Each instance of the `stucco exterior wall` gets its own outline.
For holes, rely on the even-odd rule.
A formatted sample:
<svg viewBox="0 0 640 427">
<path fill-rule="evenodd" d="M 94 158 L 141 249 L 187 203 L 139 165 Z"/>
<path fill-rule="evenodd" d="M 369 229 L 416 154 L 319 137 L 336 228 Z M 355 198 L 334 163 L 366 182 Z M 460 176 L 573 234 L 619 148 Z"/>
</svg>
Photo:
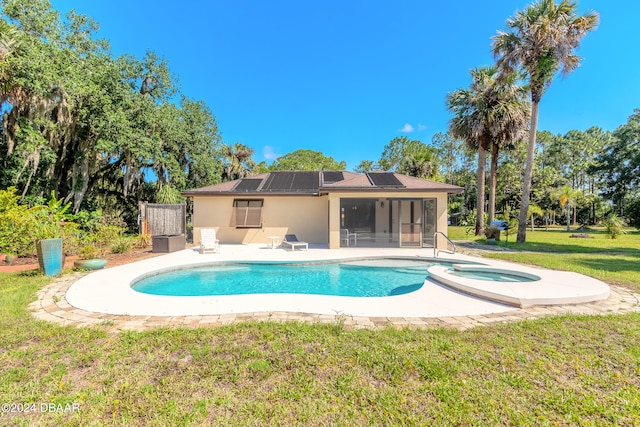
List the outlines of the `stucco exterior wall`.
<svg viewBox="0 0 640 427">
<path fill-rule="evenodd" d="M 194 229 L 194 243 L 200 243 L 200 228 L 217 228 L 217 236 L 221 243 L 234 244 L 269 243 L 268 236 L 278 236 L 281 242 L 285 234 L 296 234 L 299 239 L 309 243 L 328 244 L 328 198 L 324 196 L 281 197 L 275 196 L 258 197 L 196 196 L 194 200 L 194 213 L 192 221 Z M 263 199 L 262 218 L 262 228 L 238 228 L 232 226 L 233 206 L 234 199 Z"/>
<path fill-rule="evenodd" d="M 285 234 L 296 234 L 300 240 L 317 244 L 328 244 L 331 249 L 340 249 L 340 198 L 373 198 L 385 202 L 384 209 L 377 202 L 376 211 L 376 233 L 388 229 L 388 211 L 390 204 L 388 199 L 411 198 L 419 199 L 436 198 L 437 231 L 447 234 L 447 194 L 427 192 L 421 193 L 405 193 L 389 192 L 373 193 L 353 192 L 351 193 L 332 193 L 321 196 L 267 196 L 261 197 L 223 196 L 194 196 L 194 214 L 192 220 L 195 244 L 200 242 L 200 228 L 216 228 L 219 242 L 229 244 L 269 243 L 268 236 L 278 236 L 281 242 Z M 263 224 L 262 228 L 236 228 L 232 223 L 234 199 L 263 199 L 262 218 Z M 441 237 L 436 240 L 437 248 L 446 249 L 446 240 Z"/>
</svg>

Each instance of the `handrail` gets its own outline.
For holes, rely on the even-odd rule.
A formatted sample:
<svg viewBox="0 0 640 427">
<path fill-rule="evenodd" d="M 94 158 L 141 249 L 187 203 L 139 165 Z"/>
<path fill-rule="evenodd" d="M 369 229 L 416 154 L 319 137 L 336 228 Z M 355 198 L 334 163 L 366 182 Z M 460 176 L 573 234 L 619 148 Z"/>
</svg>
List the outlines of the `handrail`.
<svg viewBox="0 0 640 427">
<path fill-rule="evenodd" d="M 455 243 L 450 240 L 443 232 L 436 232 L 433 237 L 434 241 L 434 258 L 437 258 L 438 251 L 437 250 L 437 235 L 440 234 L 450 243 L 453 248 L 453 250 L 452 254 L 456 254 L 456 247 Z"/>
</svg>

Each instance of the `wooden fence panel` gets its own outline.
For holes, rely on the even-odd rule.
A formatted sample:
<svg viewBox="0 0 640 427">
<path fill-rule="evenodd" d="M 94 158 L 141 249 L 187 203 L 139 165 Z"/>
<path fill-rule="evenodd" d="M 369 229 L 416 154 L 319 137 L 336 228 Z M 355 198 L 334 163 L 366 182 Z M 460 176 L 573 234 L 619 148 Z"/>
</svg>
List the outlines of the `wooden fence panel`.
<svg viewBox="0 0 640 427">
<path fill-rule="evenodd" d="M 140 232 L 151 236 L 166 235 L 186 234 L 186 203 L 176 204 L 154 204 L 145 202 L 139 204 L 140 214 Z"/>
</svg>

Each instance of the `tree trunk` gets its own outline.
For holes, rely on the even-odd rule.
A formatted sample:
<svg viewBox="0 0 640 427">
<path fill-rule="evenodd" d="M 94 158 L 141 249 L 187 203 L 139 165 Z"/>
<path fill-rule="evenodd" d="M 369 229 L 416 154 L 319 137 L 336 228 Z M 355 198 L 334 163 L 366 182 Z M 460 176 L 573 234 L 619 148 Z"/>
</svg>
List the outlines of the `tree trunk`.
<svg viewBox="0 0 640 427">
<path fill-rule="evenodd" d="M 491 147 L 491 154 L 490 177 L 490 192 L 489 196 L 488 217 L 488 222 L 490 223 L 495 220 L 495 210 L 496 188 L 497 177 L 498 155 L 498 151 L 499 149 L 497 144 L 493 143 Z"/>
<path fill-rule="evenodd" d="M 25 168 L 30 161 L 32 164 L 27 181 L 23 190 L 21 197 L 24 198 L 28 192 L 31 180 L 35 173 L 39 165 L 40 159 L 40 152 L 42 148 L 40 147 L 34 152 L 29 155 L 25 164 Z"/>
<path fill-rule="evenodd" d="M 533 213 L 531 216 L 531 230 L 533 233 L 534 229 L 535 216 Z"/>
<path fill-rule="evenodd" d="M 548 231 L 549 221 L 549 214 L 547 214 L 549 213 L 545 214 L 545 231 Z"/>
<path fill-rule="evenodd" d="M 476 231 L 475 235 L 479 236 L 484 234 L 484 209 L 485 187 L 486 152 L 481 143 L 480 142 L 478 153 L 477 178 L 477 204 Z"/>
<path fill-rule="evenodd" d="M 536 136 L 538 120 L 538 113 L 539 101 L 533 101 L 532 104 L 530 126 L 526 165 L 520 208 L 519 220 L 517 238 L 517 243 L 523 243 L 526 241 L 527 221 L 529 202 L 532 179 L 534 156 L 536 141 Z"/>
<path fill-rule="evenodd" d="M 592 201 L 591 205 L 592 211 L 592 223 L 594 226 L 597 222 L 596 211 L 596 207 L 595 200 L 592 196 Z M 591 195 L 595 194 L 595 178 L 592 178 L 591 185 Z"/>
</svg>

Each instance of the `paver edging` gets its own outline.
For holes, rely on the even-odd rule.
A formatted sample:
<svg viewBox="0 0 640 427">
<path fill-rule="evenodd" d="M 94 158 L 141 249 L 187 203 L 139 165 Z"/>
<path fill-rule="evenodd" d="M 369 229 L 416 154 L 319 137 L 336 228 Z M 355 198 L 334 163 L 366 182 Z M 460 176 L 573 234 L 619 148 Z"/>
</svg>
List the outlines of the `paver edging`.
<svg viewBox="0 0 640 427">
<path fill-rule="evenodd" d="M 79 327 L 98 326 L 105 326 L 109 332 L 119 332 L 125 330 L 133 330 L 142 331 L 160 327 L 212 327 L 250 320 L 283 322 L 294 321 L 316 323 L 342 323 L 345 328 L 362 329 L 382 329 L 387 327 L 414 328 L 418 329 L 447 327 L 461 330 L 499 323 L 567 314 L 583 314 L 596 315 L 621 314 L 640 311 L 640 295 L 620 286 L 610 285 L 611 290 L 609 299 L 593 303 L 578 305 L 548 306 L 537 306 L 504 313 L 493 313 L 482 315 L 441 317 L 390 318 L 335 315 L 321 315 L 310 313 L 274 312 L 227 314 L 203 316 L 122 316 L 85 311 L 72 306 L 66 301 L 66 292 L 75 281 L 89 273 L 80 273 L 76 272 L 55 278 L 52 282 L 35 293 L 37 299 L 29 304 L 28 308 L 36 319 Z"/>
</svg>

